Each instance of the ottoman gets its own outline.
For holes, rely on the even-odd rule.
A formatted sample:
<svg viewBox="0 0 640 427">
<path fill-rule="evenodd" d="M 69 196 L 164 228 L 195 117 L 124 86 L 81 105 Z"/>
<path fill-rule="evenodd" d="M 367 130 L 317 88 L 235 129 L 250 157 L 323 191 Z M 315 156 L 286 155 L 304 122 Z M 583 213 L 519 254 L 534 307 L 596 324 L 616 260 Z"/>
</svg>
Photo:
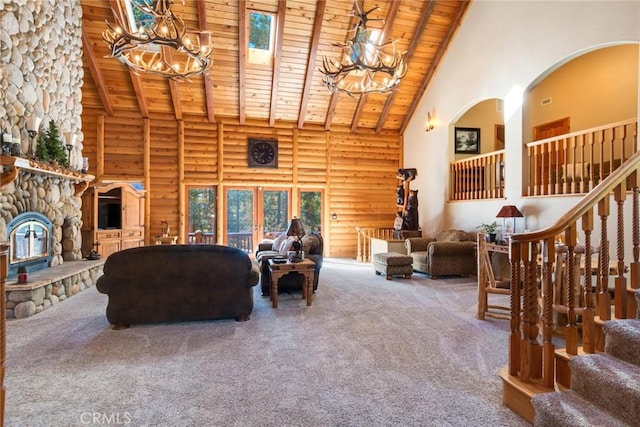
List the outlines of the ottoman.
<svg viewBox="0 0 640 427">
<path fill-rule="evenodd" d="M 385 275 L 387 280 L 391 280 L 393 275 L 402 275 L 406 278 L 411 278 L 413 270 L 412 264 L 413 258 L 409 256 L 394 252 L 388 252 L 384 253 L 379 253 L 373 254 L 373 263 L 376 275 Z"/>
</svg>

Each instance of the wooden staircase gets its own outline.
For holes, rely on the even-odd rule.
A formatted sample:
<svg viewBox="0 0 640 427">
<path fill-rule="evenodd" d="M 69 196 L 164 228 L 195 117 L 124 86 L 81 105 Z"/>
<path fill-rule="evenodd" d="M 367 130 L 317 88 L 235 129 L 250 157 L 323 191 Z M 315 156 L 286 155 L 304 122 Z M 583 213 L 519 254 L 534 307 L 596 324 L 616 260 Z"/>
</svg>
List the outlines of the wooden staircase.
<svg viewBox="0 0 640 427">
<path fill-rule="evenodd" d="M 605 334 L 603 328 L 608 320 L 636 318 L 637 303 L 633 293 L 640 287 L 640 191 L 638 175 L 640 164 L 640 153 L 636 152 L 596 186 L 554 224 L 542 230 L 512 235 L 509 245 L 510 282 L 523 284 L 510 287 L 510 327 L 508 364 L 500 373 L 503 383 L 503 401 L 511 409 L 533 424 L 535 415 L 531 400 L 534 395 L 565 389 L 581 379 L 572 378 L 572 359 L 579 355 L 600 353 L 605 351 Z M 564 287 L 558 288 L 557 274 L 559 270 L 557 251 L 562 247 L 564 252 Z M 565 348 L 557 349 L 553 337 L 559 332 L 564 336 Z M 564 325 L 556 325 L 561 312 Z M 563 245 L 557 245 L 557 237 L 562 235 Z M 592 258 L 595 265 L 589 268 Z M 595 233 L 599 236 L 595 244 Z"/>
</svg>

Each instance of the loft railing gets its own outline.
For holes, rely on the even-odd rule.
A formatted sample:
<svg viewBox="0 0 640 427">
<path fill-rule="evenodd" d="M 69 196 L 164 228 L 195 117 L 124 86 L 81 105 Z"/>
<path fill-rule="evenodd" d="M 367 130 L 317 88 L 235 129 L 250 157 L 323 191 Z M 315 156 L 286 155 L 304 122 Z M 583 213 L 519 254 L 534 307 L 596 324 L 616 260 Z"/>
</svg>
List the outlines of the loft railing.
<svg viewBox="0 0 640 427">
<path fill-rule="evenodd" d="M 604 339 L 601 326 L 605 320 L 634 317 L 637 306 L 632 292 L 640 286 L 640 190 L 638 184 L 638 168 L 640 164 L 640 153 L 635 153 L 596 186 L 554 224 L 542 230 L 512 235 L 509 247 L 512 284 L 510 294 L 510 329 L 508 365 L 501 373 L 504 383 L 504 400 L 511 409 L 520 413 L 529 403 L 533 389 L 540 391 L 553 391 L 556 384 L 567 386 L 570 375 L 565 361 L 580 351 L 592 353 L 604 350 Z M 556 349 L 553 338 L 554 328 L 565 336 L 565 349 Z M 597 220 L 600 224 L 599 241 L 593 243 L 592 234 Z M 553 324 L 560 314 L 565 319 L 558 325 Z M 584 239 L 581 245 L 577 242 L 580 231 Z M 556 244 L 559 236 L 564 240 L 563 244 Z M 625 203 L 631 204 L 626 211 L 632 214 L 625 214 Z M 616 260 L 610 263 L 610 254 Z M 631 229 L 631 236 L 624 235 Z M 614 276 L 610 283 L 610 273 Z"/>
<path fill-rule="evenodd" d="M 529 161 L 528 168 L 529 174 L 527 186 L 528 195 L 532 196 L 586 193 L 596 186 L 599 182 L 608 176 L 637 150 L 637 119 L 630 119 L 624 121 L 533 142 L 527 144 L 527 152 Z"/>
<path fill-rule="evenodd" d="M 498 198 L 504 197 L 504 164 L 505 150 L 500 150 L 489 153 L 462 160 L 451 162 L 450 167 L 451 191 L 450 200 L 474 200 Z"/>
<path fill-rule="evenodd" d="M 394 228 L 378 228 L 356 227 L 357 239 L 357 262 L 371 262 L 371 238 L 374 238 L 386 240 L 393 240 Z"/>
</svg>

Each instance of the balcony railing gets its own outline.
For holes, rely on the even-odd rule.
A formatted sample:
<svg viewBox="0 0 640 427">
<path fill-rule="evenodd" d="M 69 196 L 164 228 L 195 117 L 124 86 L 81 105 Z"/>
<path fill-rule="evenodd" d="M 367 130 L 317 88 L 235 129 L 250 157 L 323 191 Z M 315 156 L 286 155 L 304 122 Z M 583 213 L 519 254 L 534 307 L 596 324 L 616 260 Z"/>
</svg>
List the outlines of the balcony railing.
<svg viewBox="0 0 640 427">
<path fill-rule="evenodd" d="M 529 162 L 528 168 L 529 174 L 527 190 L 529 196 L 572 194 L 587 193 L 616 169 L 637 150 L 637 119 L 630 119 L 624 121 L 533 142 L 526 145 Z"/>
<path fill-rule="evenodd" d="M 505 150 L 497 151 L 450 163 L 451 195 L 450 200 L 474 200 L 498 198 L 504 197 L 504 164 Z"/>
</svg>

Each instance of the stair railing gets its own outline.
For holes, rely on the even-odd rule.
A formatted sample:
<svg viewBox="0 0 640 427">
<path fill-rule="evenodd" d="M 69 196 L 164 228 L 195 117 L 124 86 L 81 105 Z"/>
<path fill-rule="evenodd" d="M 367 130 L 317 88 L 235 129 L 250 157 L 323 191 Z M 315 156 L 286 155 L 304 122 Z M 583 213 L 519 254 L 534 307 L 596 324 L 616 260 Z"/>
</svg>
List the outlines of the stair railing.
<svg viewBox="0 0 640 427">
<path fill-rule="evenodd" d="M 640 165 L 640 153 L 636 152 L 596 186 L 554 224 L 542 230 L 511 235 L 509 246 L 509 256 L 511 267 L 510 317 L 510 333 L 508 355 L 508 376 L 501 374 L 506 382 L 531 384 L 553 391 L 556 378 L 554 331 L 554 315 L 560 313 L 566 316 L 565 324 L 561 328 L 565 338 L 567 355 L 578 355 L 580 338 L 583 352 L 591 353 L 604 350 L 604 339 L 600 325 L 606 320 L 635 317 L 636 303 L 633 294 L 640 282 L 640 223 L 638 173 Z M 632 229 L 631 243 L 632 260 L 625 261 L 625 229 Z M 592 234 L 597 217 L 600 222 L 600 241 L 597 247 L 593 247 Z M 631 194 L 631 219 L 624 213 L 628 190 Z M 615 219 L 615 236 L 608 236 L 608 218 Z M 590 262 L 597 251 L 597 266 L 594 278 Z M 563 295 L 557 295 L 561 288 L 553 285 L 564 280 Z M 557 259 L 564 259 L 562 280 Z M 609 285 L 610 268 L 615 276 L 613 286 Z M 578 243 L 579 229 L 584 237 L 584 245 Z M 610 263 L 610 252 L 614 252 L 616 262 Z M 564 258 L 556 257 L 556 251 L 564 252 Z M 616 206 L 615 213 L 610 210 L 611 200 Z M 562 246 L 557 244 L 558 236 L 564 239 Z M 580 332 L 578 320 L 581 320 L 582 336 Z M 630 276 L 629 282 L 625 274 Z"/>
<path fill-rule="evenodd" d="M 357 261 L 366 263 L 371 262 L 371 239 L 374 238 L 385 240 L 393 240 L 395 228 L 383 228 L 361 227 L 356 227 L 357 241 Z"/>
</svg>

